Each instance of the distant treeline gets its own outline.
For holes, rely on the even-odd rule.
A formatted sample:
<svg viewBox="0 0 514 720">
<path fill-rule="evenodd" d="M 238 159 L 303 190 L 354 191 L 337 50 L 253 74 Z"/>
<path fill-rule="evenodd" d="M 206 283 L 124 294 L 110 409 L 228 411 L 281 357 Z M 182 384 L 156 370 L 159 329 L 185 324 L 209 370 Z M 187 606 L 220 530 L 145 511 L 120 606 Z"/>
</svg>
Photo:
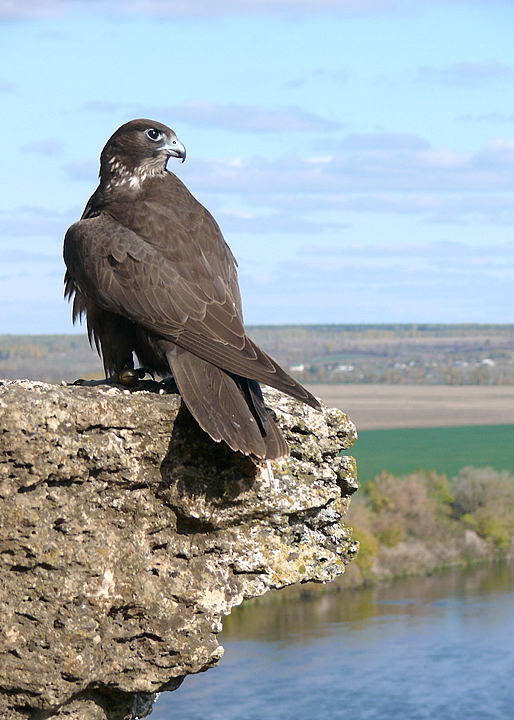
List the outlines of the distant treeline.
<svg viewBox="0 0 514 720">
<path fill-rule="evenodd" d="M 346 324 L 330 325 L 251 326 L 247 330 L 257 343 L 299 380 L 310 383 L 468 384 L 514 384 L 514 325 L 496 325 L 390 324 L 384 325 Z M 102 367 L 97 355 L 90 348 L 85 335 L 0 335 L 0 377 L 38 379 L 55 382 L 83 377 L 102 377 Z"/>
</svg>

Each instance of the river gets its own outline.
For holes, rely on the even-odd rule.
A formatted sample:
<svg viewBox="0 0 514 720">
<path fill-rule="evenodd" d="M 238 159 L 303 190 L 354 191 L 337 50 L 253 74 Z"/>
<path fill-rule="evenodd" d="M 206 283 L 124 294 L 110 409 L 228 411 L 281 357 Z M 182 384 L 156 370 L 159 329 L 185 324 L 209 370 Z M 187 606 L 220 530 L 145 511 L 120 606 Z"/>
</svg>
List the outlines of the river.
<svg viewBox="0 0 514 720">
<path fill-rule="evenodd" d="M 275 593 L 238 608 L 226 619 L 222 639 L 226 654 L 219 666 L 206 673 L 187 678 L 177 691 L 163 694 L 157 703 L 151 720 L 511 720 L 514 716 L 514 568 L 505 564 L 468 570 L 442 572 L 431 577 L 406 578 L 370 589 L 325 593 L 304 597 L 299 593 Z"/>
</svg>

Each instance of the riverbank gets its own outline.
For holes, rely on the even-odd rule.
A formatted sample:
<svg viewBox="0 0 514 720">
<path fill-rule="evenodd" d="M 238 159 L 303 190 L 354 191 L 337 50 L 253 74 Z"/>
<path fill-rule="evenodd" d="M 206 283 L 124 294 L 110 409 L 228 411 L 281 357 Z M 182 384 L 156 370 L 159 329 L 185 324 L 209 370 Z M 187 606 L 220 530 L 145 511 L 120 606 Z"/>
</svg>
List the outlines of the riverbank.
<svg viewBox="0 0 514 720">
<path fill-rule="evenodd" d="M 383 472 L 371 481 L 353 498 L 347 521 L 353 528 L 355 537 L 360 543 L 360 553 L 337 585 L 341 588 L 362 586 L 402 576 L 430 574 L 443 568 L 471 565 L 514 557 L 514 475 L 491 469 L 466 467 L 452 478 L 433 472 L 420 471 L 402 477 Z"/>
</svg>

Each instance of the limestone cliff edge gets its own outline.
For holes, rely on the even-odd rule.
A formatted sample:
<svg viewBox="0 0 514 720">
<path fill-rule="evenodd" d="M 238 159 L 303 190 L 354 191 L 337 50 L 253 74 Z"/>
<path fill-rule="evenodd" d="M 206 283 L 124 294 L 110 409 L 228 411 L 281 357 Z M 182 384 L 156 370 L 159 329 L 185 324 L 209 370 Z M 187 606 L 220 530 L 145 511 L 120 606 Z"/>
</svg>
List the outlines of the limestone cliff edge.
<svg viewBox="0 0 514 720">
<path fill-rule="evenodd" d="M 0 717 L 4 720 L 67 718 L 71 720 L 134 720 L 150 713 L 155 692 L 175 689 L 186 675 L 208 669 L 219 661 L 223 651 L 217 640 L 223 616 L 245 599 L 294 583 L 332 580 L 357 551 L 342 520 L 356 485 L 354 459 L 338 454 L 355 441 L 355 427 L 341 410 L 324 408 L 321 414 L 273 390 L 265 394 L 291 447 L 291 458 L 272 463 L 274 472 L 212 440 L 198 429 L 176 396 L 103 387 L 56 386 L 33 381 L 0 381 L 0 613 L 2 628 L 0 647 Z"/>
</svg>

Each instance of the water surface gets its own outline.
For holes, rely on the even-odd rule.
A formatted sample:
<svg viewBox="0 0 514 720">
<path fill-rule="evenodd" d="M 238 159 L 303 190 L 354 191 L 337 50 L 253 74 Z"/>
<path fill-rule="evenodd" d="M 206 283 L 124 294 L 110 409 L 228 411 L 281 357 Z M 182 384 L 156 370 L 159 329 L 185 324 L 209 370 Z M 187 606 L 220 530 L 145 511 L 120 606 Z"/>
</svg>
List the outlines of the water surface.
<svg viewBox="0 0 514 720">
<path fill-rule="evenodd" d="M 354 720 L 475 720 L 511 720 L 514 716 L 514 573 L 507 565 L 448 572 L 429 577 L 406 579 L 372 589 L 327 593 L 306 597 L 286 592 L 276 593 L 236 609 L 226 621 L 222 639 L 226 654 L 219 667 L 186 679 L 178 691 L 162 694 L 151 717 L 155 720 L 323 720 L 330 718 Z"/>
</svg>

